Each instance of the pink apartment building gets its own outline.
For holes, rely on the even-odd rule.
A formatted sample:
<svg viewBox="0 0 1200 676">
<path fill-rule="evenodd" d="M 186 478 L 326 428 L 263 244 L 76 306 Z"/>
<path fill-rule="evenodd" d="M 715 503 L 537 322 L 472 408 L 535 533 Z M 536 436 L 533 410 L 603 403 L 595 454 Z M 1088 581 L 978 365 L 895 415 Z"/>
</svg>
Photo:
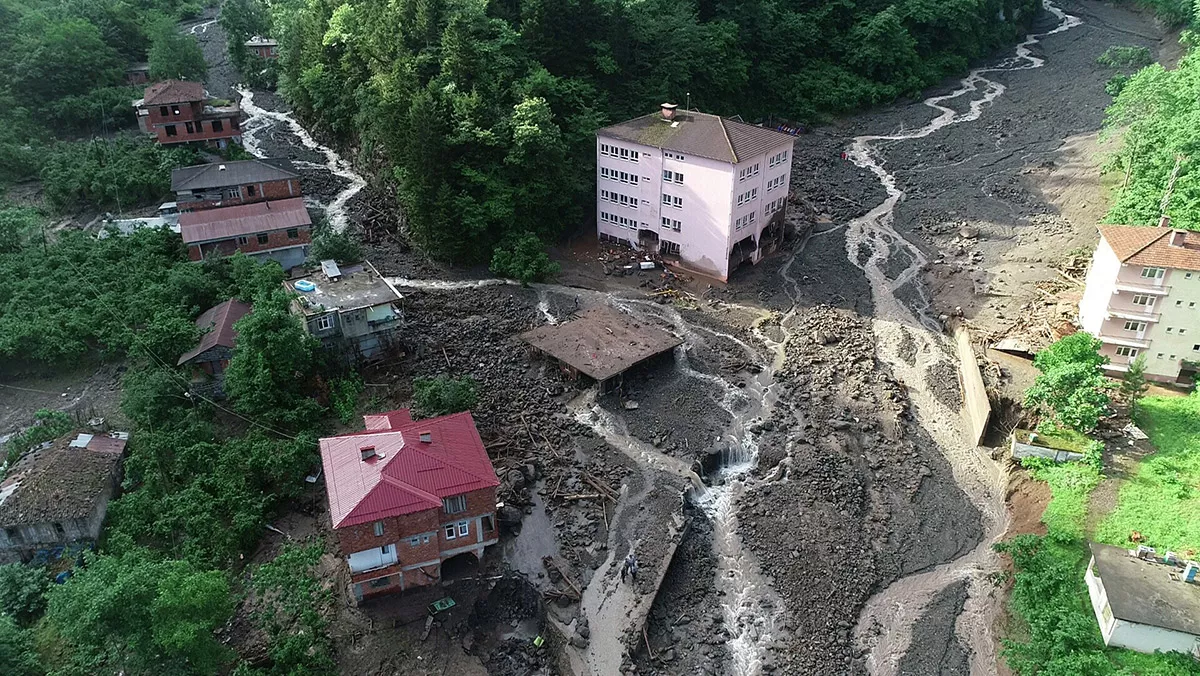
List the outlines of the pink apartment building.
<svg viewBox="0 0 1200 676">
<path fill-rule="evenodd" d="M 674 104 L 662 104 L 661 111 L 597 130 L 597 231 L 600 239 L 662 254 L 664 260 L 725 281 L 742 262 L 756 263 L 776 249 L 782 240 L 790 177 L 793 137 L 776 131 L 699 112 L 677 110 Z"/>
<path fill-rule="evenodd" d="M 1128 364 L 1141 355 L 1146 356 L 1146 377 L 1158 381 L 1191 384 L 1200 355 L 1200 233 L 1168 228 L 1165 219 L 1162 227 L 1103 226 L 1099 228 L 1101 240 L 1093 256 L 1080 306 L 1079 320 L 1085 330 L 1103 341 L 1101 353 L 1110 358 L 1109 370 L 1118 373 L 1128 370 Z"/>
</svg>

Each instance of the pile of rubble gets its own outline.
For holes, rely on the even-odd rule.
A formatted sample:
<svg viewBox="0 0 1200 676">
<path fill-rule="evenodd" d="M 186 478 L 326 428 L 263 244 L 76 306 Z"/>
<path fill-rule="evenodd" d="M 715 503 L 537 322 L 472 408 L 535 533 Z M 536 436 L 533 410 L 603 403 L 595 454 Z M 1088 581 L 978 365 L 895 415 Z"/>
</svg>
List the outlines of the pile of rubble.
<svg viewBox="0 0 1200 676">
<path fill-rule="evenodd" d="M 663 296 L 676 296 L 682 288 L 691 282 L 692 278 L 667 264 L 659 253 L 638 251 L 624 247 L 608 245 L 601 249 L 599 258 L 606 276 L 635 276 L 643 279 L 638 286 Z"/>
</svg>

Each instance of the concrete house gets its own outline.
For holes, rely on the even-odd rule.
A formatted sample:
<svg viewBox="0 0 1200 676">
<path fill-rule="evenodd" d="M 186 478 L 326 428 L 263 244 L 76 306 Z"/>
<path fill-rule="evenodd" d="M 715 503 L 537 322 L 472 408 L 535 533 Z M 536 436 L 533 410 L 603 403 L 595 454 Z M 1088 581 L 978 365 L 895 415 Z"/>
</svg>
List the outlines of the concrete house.
<svg viewBox="0 0 1200 676">
<path fill-rule="evenodd" d="M 177 365 L 191 367 L 189 391 L 212 398 L 224 398 L 224 373 L 232 356 L 237 334 L 234 328 L 235 323 L 250 312 L 251 306 L 236 299 L 231 299 L 201 313 L 194 324 L 204 333 L 196 346 L 182 355 Z"/>
<path fill-rule="evenodd" d="M 252 53 L 260 58 L 267 59 L 274 59 L 278 57 L 278 43 L 275 39 L 259 36 L 254 36 L 244 42 L 245 47 Z"/>
<path fill-rule="evenodd" d="M 1133 551 L 1108 545 L 1089 543 L 1092 555 L 1085 577 L 1092 605 L 1106 645 L 1150 653 L 1157 651 L 1186 653 L 1200 657 L 1200 568 L 1196 562 L 1179 562 L 1170 551 L 1161 559 L 1157 558 L 1153 549 L 1142 547 Z"/>
<path fill-rule="evenodd" d="M 321 341 L 324 347 L 337 353 L 348 362 L 380 356 L 399 345 L 399 332 L 403 315 L 399 303 L 403 296 L 368 262 L 341 268 L 334 260 L 321 261 L 322 272 L 284 282 L 285 287 L 297 295 L 292 307 L 293 313 L 303 318 L 307 332 Z"/>
<path fill-rule="evenodd" d="M 254 159 L 250 160 L 215 163 L 180 168 L 172 171 L 172 189 L 175 193 L 178 209 L 183 212 L 275 200 L 282 200 L 302 196 L 299 173 L 288 159 Z"/>
<path fill-rule="evenodd" d="M 50 555 L 55 558 L 68 546 L 93 544 L 100 533 L 109 502 L 119 485 L 121 461 L 128 437 L 126 433 L 114 432 L 107 434 L 72 434 L 45 444 L 22 455 L 0 482 L 0 562 L 28 561 Z"/>
<path fill-rule="evenodd" d="M 311 220 L 303 199 L 297 197 L 275 201 L 267 201 L 180 213 L 179 220 L 181 234 L 191 260 L 198 261 L 209 255 L 230 255 L 238 250 L 258 259 L 276 261 L 286 270 L 301 265 L 306 260 L 311 239 Z"/>
<path fill-rule="evenodd" d="M 168 80 L 151 84 L 145 89 L 143 98 L 133 102 L 137 115 L 139 127 L 142 131 L 153 135 L 161 145 L 195 142 L 202 142 L 212 147 L 225 148 L 230 141 L 241 144 L 240 120 L 241 110 L 236 104 L 221 103 L 207 95 L 201 83 L 176 80 Z"/>
<path fill-rule="evenodd" d="M 437 583 L 454 561 L 475 562 L 482 558 L 485 547 L 497 542 L 496 492 L 499 481 L 469 412 L 413 422 L 408 410 L 401 409 L 382 414 L 364 416 L 366 431 L 321 439 L 320 446 L 333 531 L 350 572 L 352 588 L 357 600 Z"/>
<path fill-rule="evenodd" d="M 1168 228 L 1166 219 L 1159 227 L 1103 226 L 1099 228 L 1101 239 L 1094 253 L 1086 279 L 1086 287 L 1080 304 L 1079 321 L 1085 330 L 1103 342 L 1101 353 L 1110 359 L 1107 370 L 1118 374 L 1127 370 L 1130 363 L 1140 355 L 1146 355 L 1146 378 L 1162 382 L 1192 383 L 1200 355 L 1200 233 Z"/>
<path fill-rule="evenodd" d="M 678 110 L 674 104 L 662 104 L 661 111 L 597 130 L 597 228 L 600 241 L 618 243 L 661 254 L 664 260 L 724 281 L 742 263 L 756 263 L 776 249 L 784 237 L 784 219 L 789 191 L 793 137 L 777 131 L 703 113 Z"/>
</svg>

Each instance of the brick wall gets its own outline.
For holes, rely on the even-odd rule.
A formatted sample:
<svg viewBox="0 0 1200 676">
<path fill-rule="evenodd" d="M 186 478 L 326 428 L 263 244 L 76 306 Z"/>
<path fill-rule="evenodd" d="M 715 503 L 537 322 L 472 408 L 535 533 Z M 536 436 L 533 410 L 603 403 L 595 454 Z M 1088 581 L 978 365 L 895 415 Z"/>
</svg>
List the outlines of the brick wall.
<svg viewBox="0 0 1200 676">
<path fill-rule="evenodd" d="M 223 240 L 189 244 L 189 259 L 195 261 L 201 260 L 208 252 L 215 250 L 223 255 L 229 255 L 236 251 L 250 253 L 292 246 L 305 245 L 311 243 L 311 226 L 299 226 L 296 238 L 288 238 L 286 229 L 267 232 L 267 243 L 259 243 L 257 233 L 245 236 L 247 242 L 241 243 L 235 238 Z"/>
<path fill-rule="evenodd" d="M 150 125 L 175 124 L 181 125 L 186 121 L 193 121 L 200 118 L 203 108 L 203 102 L 188 102 L 164 105 L 156 105 L 146 104 Z"/>
<path fill-rule="evenodd" d="M 189 133 L 187 127 L 189 120 L 181 118 L 168 121 L 158 124 L 154 123 L 153 117 L 157 112 L 157 108 L 152 108 L 151 115 L 151 126 L 159 144 L 170 144 L 233 138 L 241 136 L 238 114 L 226 117 L 191 121 L 193 125 L 193 131 Z M 219 121 L 222 127 L 221 131 L 213 131 L 213 121 Z M 175 133 L 174 137 L 168 134 L 168 126 L 173 126 Z"/>
<path fill-rule="evenodd" d="M 336 529 L 336 538 L 343 557 L 386 544 L 397 544 L 398 563 L 406 565 L 438 559 L 441 551 L 477 544 L 476 517 L 494 514 L 496 501 L 496 488 L 488 488 L 467 493 L 467 511 L 449 516 L 440 510 L 430 510 L 402 516 L 383 519 L 384 533 L 381 537 L 374 534 L 374 521 Z M 470 521 L 470 534 L 464 538 L 446 539 L 444 525 L 457 523 L 463 520 Z M 438 535 L 427 544 L 422 543 L 415 547 L 410 544 L 412 536 L 434 532 Z M 493 517 L 493 529 L 490 535 L 485 533 L 485 539 L 495 538 L 495 525 Z"/>
<path fill-rule="evenodd" d="M 223 198 L 219 200 L 212 200 L 192 199 L 191 195 L 186 193 L 177 194 L 178 201 L 181 211 L 199 211 L 219 206 L 221 207 L 260 202 L 266 200 L 278 200 L 302 196 L 299 179 L 295 179 L 274 181 L 223 187 L 219 189 L 213 188 L 204 192 L 211 194 L 219 192 L 224 195 L 229 188 L 236 187 L 240 188 L 241 198 Z M 250 195 L 251 186 L 254 194 Z"/>
</svg>

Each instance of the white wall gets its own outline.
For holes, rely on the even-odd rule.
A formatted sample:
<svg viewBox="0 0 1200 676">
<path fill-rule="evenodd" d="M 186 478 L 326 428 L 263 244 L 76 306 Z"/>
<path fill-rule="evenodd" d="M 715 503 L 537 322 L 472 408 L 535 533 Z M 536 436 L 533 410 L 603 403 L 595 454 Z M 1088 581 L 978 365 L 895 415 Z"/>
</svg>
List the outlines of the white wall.
<svg viewBox="0 0 1200 676">
<path fill-rule="evenodd" d="M 387 545 L 389 553 L 385 556 L 382 551 L 382 546 L 350 554 L 347 558 L 351 573 L 358 573 L 392 564 L 397 561 L 397 547 L 395 543 Z"/>
<path fill-rule="evenodd" d="M 1168 295 L 1157 300 L 1156 308 L 1161 314 L 1161 320 L 1148 331 L 1148 337 L 1153 341 L 1147 351 L 1147 373 L 1173 379 L 1179 375 L 1181 359 L 1200 360 L 1200 351 L 1192 349 L 1200 343 L 1200 272 L 1168 268 L 1162 283 L 1171 288 Z M 1141 267 L 1136 267 L 1136 272 L 1140 273 Z"/>
<path fill-rule="evenodd" d="M 1120 261 L 1105 239 L 1101 238 L 1100 242 L 1095 251 L 1085 281 L 1085 291 L 1080 303 L 1079 320 L 1084 330 L 1095 336 L 1099 336 L 1121 267 Z"/>
<path fill-rule="evenodd" d="M 1198 637 L 1185 633 L 1126 621 L 1117 618 L 1108 643 L 1110 646 L 1126 648 L 1146 653 L 1152 653 L 1156 651 L 1190 653 L 1197 645 Z"/>
</svg>

